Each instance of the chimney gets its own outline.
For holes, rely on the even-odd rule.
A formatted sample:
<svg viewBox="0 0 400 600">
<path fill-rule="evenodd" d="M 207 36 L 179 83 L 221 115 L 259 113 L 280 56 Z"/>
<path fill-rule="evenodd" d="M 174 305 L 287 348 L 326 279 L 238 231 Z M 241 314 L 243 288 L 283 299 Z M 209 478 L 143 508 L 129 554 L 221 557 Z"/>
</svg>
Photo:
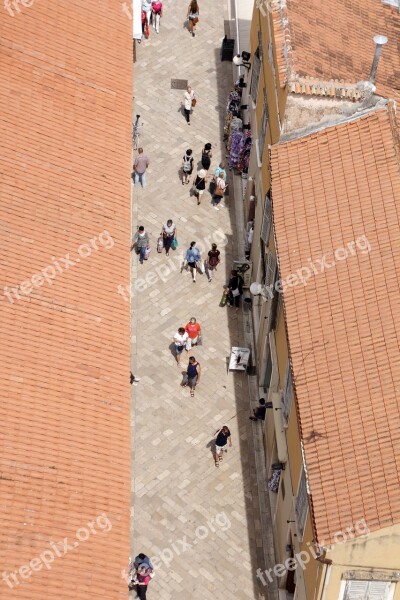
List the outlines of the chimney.
<svg viewBox="0 0 400 600">
<path fill-rule="evenodd" d="M 371 69 L 369 81 L 371 84 L 375 84 L 376 74 L 378 66 L 379 59 L 382 51 L 382 47 L 388 42 L 388 38 L 382 35 L 376 35 L 373 39 L 376 46 L 374 57 Z"/>
</svg>

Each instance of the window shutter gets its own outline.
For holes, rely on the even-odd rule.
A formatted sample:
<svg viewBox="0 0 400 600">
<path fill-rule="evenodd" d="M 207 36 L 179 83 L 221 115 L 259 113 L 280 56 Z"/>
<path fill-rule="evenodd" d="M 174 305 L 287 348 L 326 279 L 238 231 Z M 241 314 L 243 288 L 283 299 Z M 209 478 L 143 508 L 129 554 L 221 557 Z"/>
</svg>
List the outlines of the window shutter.
<svg viewBox="0 0 400 600">
<path fill-rule="evenodd" d="M 293 390 L 292 375 L 289 362 L 288 362 L 285 379 L 285 383 L 282 400 L 283 404 L 283 415 L 286 422 L 288 421 L 290 410 L 293 394 Z"/>
<path fill-rule="evenodd" d="M 352 580 L 348 580 L 346 584 L 343 600 L 386 600 L 389 598 L 391 586 L 391 582 L 380 581 Z"/>
<path fill-rule="evenodd" d="M 258 48 L 254 55 L 252 69 L 252 75 L 250 89 L 250 94 L 252 99 L 255 104 L 257 101 L 259 82 L 261 67 L 261 62 Z"/>
<path fill-rule="evenodd" d="M 265 244 L 268 245 L 270 233 L 272 222 L 272 205 L 270 196 L 267 194 L 265 199 L 263 217 L 261 232 L 261 237 Z"/>
<path fill-rule="evenodd" d="M 261 161 L 263 156 L 266 134 L 268 121 L 269 119 L 269 115 L 267 102 L 266 97 L 264 97 L 263 116 L 262 114 L 261 129 L 259 139 L 259 144 L 261 156 Z"/>
<path fill-rule="evenodd" d="M 266 263 L 265 286 L 270 287 L 274 285 L 276 268 L 276 256 L 269 250 L 267 250 Z"/>
<path fill-rule="evenodd" d="M 389 596 L 390 589 L 391 585 L 391 582 L 374 581 L 370 581 L 369 584 L 368 596 L 368 600 L 386 600 Z"/>
<path fill-rule="evenodd" d="M 298 493 L 295 502 L 295 515 L 297 527 L 301 540 L 303 539 L 305 525 L 308 508 L 308 497 L 306 479 L 304 468 L 303 467 L 302 474 L 300 480 Z"/>
</svg>

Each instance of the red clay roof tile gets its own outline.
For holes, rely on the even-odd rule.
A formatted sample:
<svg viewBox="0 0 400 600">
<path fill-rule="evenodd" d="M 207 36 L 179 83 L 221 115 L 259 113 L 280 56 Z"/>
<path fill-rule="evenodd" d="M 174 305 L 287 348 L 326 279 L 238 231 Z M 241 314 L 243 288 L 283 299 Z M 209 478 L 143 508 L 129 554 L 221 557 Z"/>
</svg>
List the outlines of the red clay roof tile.
<svg viewBox="0 0 400 600">
<path fill-rule="evenodd" d="M 0 24 L 0 89 L 1 171 L 0 232 L 2 243 L 2 286 L 16 287 L 69 254 L 80 262 L 61 273 L 52 281 L 10 299 L 2 291 L 0 302 L 3 342 L 0 346 L 2 449 L 0 460 L 1 491 L 0 498 L 5 516 L 0 533 L 0 563 L 6 572 L 14 571 L 49 548 L 50 540 L 74 539 L 77 530 L 94 520 L 97 533 L 61 558 L 55 560 L 50 571 L 39 571 L 8 593 L 10 597 L 85 599 L 93 593 L 93 583 L 101 582 L 101 595 L 112 598 L 126 595 L 127 587 L 120 573 L 129 555 L 130 453 L 129 400 L 129 305 L 117 295 L 117 285 L 129 282 L 131 127 L 131 89 L 132 49 L 131 22 L 111 0 L 95 6 L 73 0 L 56 6 L 48 0 L 40 0 L 11 14 L 2 6 Z M 79 257 L 78 247 L 96 237 L 98 247 L 87 258 Z M 114 245 L 101 244 L 99 235 L 108 230 Z M 99 526 L 104 512 L 112 526 L 109 532 Z"/>
<path fill-rule="evenodd" d="M 327 128 L 311 135 L 283 142 L 271 147 L 271 185 L 280 277 L 284 279 L 307 263 L 310 256 L 314 262 L 328 252 L 333 255 L 338 248 L 348 248 L 348 256 L 329 269 L 312 275 L 306 286 L 287 287 L 284 294 L 288 336 L 313 506 L 315 527 L 318 540 L 332 540 L 333 533 L 351 525 L 348 514 L 364 517 L 371 530 L 400 521 L 399 472 L 392 464 L 400 461 L 400 417 L 397 391 L 400 387 L 400 327 L 398 318 L 400 267 L 394 257 L 400 253 L 399 210 L 395 189 L 400 188 L 400 170 L 398 156 L 398 130 L 394 129 L 392 109 L 390 105 L 350 122 Z M 323 225 L 316 227 L 313 215 L 320 216 L 322 210 L 324 215 Z M 328 192 L 333 186 L 340 190 L 340 202 Z M 351 483 L 347 486 L 345 476 L 351 463 Z M 326 437 L 309 437 L 315 429 Z M 302 187 L 293 185 L 301 172 Z M 324 159 L 328 151 L 330 164 Z"/>
</svg>

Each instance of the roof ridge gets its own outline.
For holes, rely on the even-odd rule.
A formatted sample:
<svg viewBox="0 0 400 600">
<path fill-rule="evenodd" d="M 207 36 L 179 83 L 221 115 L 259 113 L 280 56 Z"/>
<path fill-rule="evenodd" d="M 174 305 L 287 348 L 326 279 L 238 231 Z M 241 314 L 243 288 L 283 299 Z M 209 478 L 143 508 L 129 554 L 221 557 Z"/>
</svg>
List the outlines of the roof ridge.
<svg viewBox="0 0 400 600">
<path fill-rule="evenodd" d="M 324 123 L 320 122 L 282 135 L 277 143 L 270 145 L 271 148 L 283 145 L 302 138 L 317 134 L 323 131 L 343 125 L 347 125 L 359 119 L 367 116 L 371 113 L 383 110 L 389 111 L 388 107 L 389 101 L 385 99 L 380 98 L 377 104 L 372 107 L 363 108 L 350 115 L 335 115 L 333 119 Z M 397 128 L 397 146 L 400 143 L 399 132 Z"/>
</svg>

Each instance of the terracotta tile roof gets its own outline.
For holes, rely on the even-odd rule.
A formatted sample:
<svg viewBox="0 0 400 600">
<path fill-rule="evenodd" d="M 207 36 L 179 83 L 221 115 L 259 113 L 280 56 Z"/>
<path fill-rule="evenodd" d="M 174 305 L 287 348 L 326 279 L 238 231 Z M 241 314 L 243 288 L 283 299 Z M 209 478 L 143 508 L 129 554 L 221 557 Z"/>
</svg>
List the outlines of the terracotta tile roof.
<svg viewBox="0 0 400 600">
<path fill-rule="evenodd" d="M 303 268 L 307 285 L 286 286 L 284 298 L 289 343 L 313 506 L 317 539 L 329 542 L 335 534 L 364 517 L 371 531 L 400 521 L 400 419 L 398 397 L 400 386 L 399 314 L 400 250 L 400 189 L 399 140 L 392 109 L 386 106 L 347 123 L 334 126 L 308 136 L 281 143 L 271 148 L 272 192 L 274 219 L 281 280 Z M 324 256 L 330 267 L 323 270 L 319 262 Z"/>
<path fill-rule="evenodd" d="M 1 506 L 0 551 L 1 572 L 14 572 L 42 554 L 50 561 L 52 542 L 79 543 L 64 556 L 63 548 L 48 570 L 40 560 L 34 564 L 37 571 L 22 570 L 12 591 L 0 574 L 0 598 L 62 599 L 126 598 L 127 586 L 119 571 L 126 566 L 130 544 L 130 474 L 129 305 L 117 293 L 118 284 L 129 282 L 132 45 L 131 22 L 112 0 L 95 2 L 38 0 L 9 14 L 2 2 L 0 9 L 0 174 L 0 312 L 1 318 L 0 373 L 1 400 L 0 407 L 0 502 Z M 47 268 L 48 281 L 30 278 Z M 15 288 L 8 299 L 4 287 Z M 94 237 L 97 250 L 89 243 Z"/>
<path fill-rule="evenodd" d="M 322 3 L 318 0 L 305 0 L 301 2 L 290 0 L 271 0 L 272 16 L 277 55 L 279 81 L 282 87 L 288 83 L 290 93 L 335 97 L 356 100 L 360 99 L 360 92 L 354 85 L 361 80 L 368 80 L 375 50 L 373 38 L 376 34 L 387 35 L 389 42 L 383 49 L 378 68 L 376 83 L 376 94 L 400 100 L 400 55 L 398 49 L 398 43 L 400 24 L 400 12 L 394 7 L 384 3 L 380 0 L 338 0 Z"/>
</svg>

